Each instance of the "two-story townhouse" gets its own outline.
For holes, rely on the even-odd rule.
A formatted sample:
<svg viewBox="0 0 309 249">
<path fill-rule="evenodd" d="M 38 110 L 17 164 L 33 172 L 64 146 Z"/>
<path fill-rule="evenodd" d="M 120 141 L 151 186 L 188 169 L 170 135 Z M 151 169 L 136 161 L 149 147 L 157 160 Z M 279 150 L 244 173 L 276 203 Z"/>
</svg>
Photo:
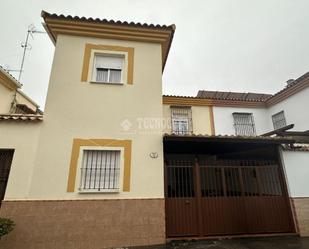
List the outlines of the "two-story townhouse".
<svg viewBox="0 0 309 249">
<path fill-rule="evenodd" d="M 35 141 L 38 134 L 38 130 L 37 121 L 42 120 L 41 112 L 39 109 L 39 105 L 24 93 L 21 89 L 22 85 L 10 74 L 0 66 L 0 123 L 1 127 L 0 136 L 0 173 L 1 171 L 0 180 L 0 203 L 4 197 L 10 171 L 14 173 L 14 170 L 18 170 L 18 174 L 21 178 L 14 179 L 17 188 L 20 187 L 20 182 L 28 181 L 28 179 L 22 179 L 23 173 L 28 171 L 27 167 L 31 161 L 31 158 L 36 145 Z M 21 152 L 15 155 L 13 162 L 19 165 L 18 169 L 11 167 L 12 157 L 13 159 L 14 149 Z M 30 123 L 24 121 L 29 121 L 30 120 L 34 122 Z"/>
<path fill-rule="evenodd" d="M 290 197 L 291 204 L 288 204 L 294 213 L 294 223 L 297 223 L 296 229 L 301 235 L 308 236 L 308 206 L 309 196 L 307 179 L 309 175 L 308 162 L 309 164 L 308 142 L 309 134 L 307 130 L 309 117 L 306 112 L 301 112 L 308 103 L 309 85 L 309 74 L 307 73 L 295 80 L 290 80 L 284 89 L 273 95 L 269 94 L 209 91 L 199 91 L 196 97 L 174 96 L 163 96 L 165 116 L 170 116 L 172 124 L 170 129 L 175 136 L 166 135 L 165 140 L 168 150 L 175 151 L 170 149 L 169 140 L 183 140 L 183 144 L 179 143 L 178 147 L 183 146 L 182 150 L 192 151 L 187 145 L 189 140 L 196 153 L 202 149 L 200 145 L 194 145 L 193 141 L 204 140 L 213 141 L 208 145 L 212 147 L 205 150 L 207 154 L 214 154 L 219 157 L 218 151 L 215 151 L 215 139 L 223 141 L 222 145 L 221 157 L 227 156 L 229 160 L 233 159 L 241 160 L 242 158 L 249 159 L 270 159 L 268 154 L 272 149 L 265 147 L 260 140 L 258 149 L 248 145 L 244 146 L 236 142 L 247 140 L 254 137 L 262 139 L 274 135 L 284 138 L 294 139 L 285 146 L 277 148 L 276 156 L 271 159 L 275 164 L 282 164 L 281 188 L 286 188 L 286 197 Z M 234 177 L 234 181 L 239 183 L 240 188 L 249 193 L 253 190 L 251 185 L 249 191 L 245 186 L 247 170 L 251 171 L 251 176 L 258 181 L 261 186 L 270 180 L 277 177 L 272 173 L 268 176 L 264 175 L 264 181 L 259 168 L 249 169 L 241 167 L 241 172 Z M 228 179 L 218 181 L 214 175 L 212 179 L 207 178 L 213 185 L 220 190 L 227 184 Z M 227 153 L 228 140 L 235 142 L 232 149 Z M 203 126 L 201 122 L 206 117 L 210 118 L 208 124 Z M 251 193 L 251 195 L 266 195 L 258 186 L 259 193 Z M 236 165 L 251 165 L 255 162 L 240 162 Z M 219 175 L 222 179 L 226 178 L 226 174 L 222 171 Z M 207 165 L 217 165 L 210 159 Z M 216 210 L 212 215 L 221 213 Z M 228 222 L 221 222 L 225 227 Z M 239 196 L 247 196 L 243 192 Z M 266 225 L 263 232 L 267 233 Z M 252 183 L 256 180 L 250 179 Z M 199 107 L 199 112 L 195 111 Z M 201 131 L 200 127 L 205 127 Z M 285 131 L 289 129 L 293 131 Z"/>
<path fill-rule="evenodd" d="M 214 108 L 214 121 L 216 124 L 216 134 L 239 135 L 261 135 L 274 129 L 278 129 L 290 124 L 295 124 L 292 130 L 303 131 L 308 129 L 307 124 L 309 120 L 309 117 L 306 112 L 300 113 L 297 111 L 302 109 L 308 104 L 309 84 L 309 73 L 306 73 L 297 79 L 288 81 L 285 88 L 273 95 L 269 94 L 249 93 L 228 92 L 210 91 L 199 91 L 197 95 L 198 98 L 204 98 L 212 101 Z M 244 130 L 243 128 L 247 127 L 247 124 L 251 124 L 251 128 Z M 243 123 L 244 127 L 240 128 Z"/>
<path fill-rule="evenodd" d="M 1 248 L 96 248 L 161 244 L 168 239 L 183 237 L 231 236 L 235 235 L 296 234 L 306 235 L 306 215 L 294 215 L 281 155 L 281 144 L 291 144 L 296 141 L 289 137 L 249 136 L 219 135 L 216 122 L 229 122 L 224 119 L 216 121 L 216 109 L 219 103 L 210 98 L 170 96 L 162 96 L 162 75 L 175 30 L 175 25 L 166 26 L 139 24 L 50 14 L 43 11 L 44 26 L 55 45 L 55 50 L 44 116 L 20 114 L 18 119 L 9 112 L 0 123 L 0 152 L 8 149 L 12 152 L 9 161 L 0 160 L 0 166 L 12 164 L 4 199 L 1 204 L 0 215 L 14 220 L 17 224 L 15 230 L 0 242 Z M 304 222 L 302 226 L 297 225 L 296 219 Z"/>
<path fill-rule="evenodd" d="M 148 116 L 162 120 L 162 75 L 175 29 L 174 25 L 168 26 L 152 25 L 83 18 L 51 14 L 43 11 L 44 26 L 55 46 L 55 51 L 43 121 L 41 116 L 35 115 L 29 119 L 27 115 L 20 115 L 19 121 L 15 120 L 13 114 L 9 114 L 7 119 L 0 123 L 0 151 L 10 149 L 12 164 L 4 199 L 1 204 L 0 216 L 13 218 L 17 226 L 12 233 L 1 241 L 1 248 L 98 248 L 135 245 L 160 244 L 165 242 L 165 221 L 162 130 L 147 134 L 133 132 L 131 127 L 137 124 L 138 118 Z M 0 165 L 9 165 L 3 159 Z"/>
</svg>

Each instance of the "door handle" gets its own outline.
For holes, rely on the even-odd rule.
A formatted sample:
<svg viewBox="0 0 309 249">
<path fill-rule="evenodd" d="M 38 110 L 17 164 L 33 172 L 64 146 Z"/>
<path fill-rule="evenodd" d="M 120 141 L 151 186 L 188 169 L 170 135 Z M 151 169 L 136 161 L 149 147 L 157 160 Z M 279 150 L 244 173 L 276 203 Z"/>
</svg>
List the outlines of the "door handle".
<svg viewBox="0 0 309 249">
<path fill-rule="evenodd" d="M 187 200 L 186 199 L 185 204 L 190 204 L 190 202 L 191 201 Z"/>
</svg>

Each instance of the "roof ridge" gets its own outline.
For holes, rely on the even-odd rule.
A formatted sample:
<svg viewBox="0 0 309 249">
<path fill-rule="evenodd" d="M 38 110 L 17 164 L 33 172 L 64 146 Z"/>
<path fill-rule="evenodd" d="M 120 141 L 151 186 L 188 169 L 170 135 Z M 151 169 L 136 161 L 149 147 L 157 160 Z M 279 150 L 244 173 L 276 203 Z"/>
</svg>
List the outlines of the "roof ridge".
<svg viewBox="0 0 309 249">
<path fill-rule="evenodd" d="M 250 92 L 246 92 L 226 91 L 217 91 L 199 90 L 196 96 L 198 98 L 202 98 L 220 100 L 229 100 L 242 101 L 261 102 L 265 101 L 269 98 L 272 97 L 272 94 L 260 93 Z"/>
<path fill-rule="evenodd" d="M 156 24 L 150 23 L 152 24 L 130 21 L 132 22 L 102 18 L 97 18 L 81 16 L 74 15 L 76 16 L 62 14 L 50 13 L 46 11 L 42 10 L 41 13 L 41 17 L 45 18 L 48 17 L 55 17 L 59 18 L 68 19 L 79 21 L 97 22 L 106 23 L 119 25 L 130 26 L 136 26 L 144 28 L 161 29 L 163 29 L 176 30 L 176 26 L 175 24 L 165 25 Z"/>
</svg>

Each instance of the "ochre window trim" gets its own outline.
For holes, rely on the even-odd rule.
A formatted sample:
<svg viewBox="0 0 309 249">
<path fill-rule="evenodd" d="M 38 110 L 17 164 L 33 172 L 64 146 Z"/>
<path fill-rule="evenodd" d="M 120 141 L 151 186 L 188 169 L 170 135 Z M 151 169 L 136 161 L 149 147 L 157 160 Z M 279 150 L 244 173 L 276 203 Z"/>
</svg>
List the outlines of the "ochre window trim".
<svg viewBox="0 0 309 249">
<path fill-rule="evenodd" d="M 133 78 L 134 58 L 134 48 L 128 47 L 116 46 L 104 45 L 88 44 L 88 42 L 85 46 L 83 64 L 81 80 L 83 82 L 87 82 L 88 79 L 91 55 L 92 50 L 102 50 L 102 52 L 107 51 L 114 51 L 125 52 L 128 54 L 127 77 L 127 84 L 133 85 Z"/>
<path fill-rule="evenodd" d="M 124 147 L 124 164 L 123 187 L 123 192 L 130 192 L 130 185 L 131 163 L 131 144 L 132 144 L 131 140 L 127 140 L 105 139 L 83 139 L 75 138 L 73 140 L 73 144 L 72 148 L 70 165 L 67 189 L 67 192 L 75 192 L 76 177 L 78 164 L 78 160 L 81 146 L 95 146 L 118 147 Z"/>
</svg>

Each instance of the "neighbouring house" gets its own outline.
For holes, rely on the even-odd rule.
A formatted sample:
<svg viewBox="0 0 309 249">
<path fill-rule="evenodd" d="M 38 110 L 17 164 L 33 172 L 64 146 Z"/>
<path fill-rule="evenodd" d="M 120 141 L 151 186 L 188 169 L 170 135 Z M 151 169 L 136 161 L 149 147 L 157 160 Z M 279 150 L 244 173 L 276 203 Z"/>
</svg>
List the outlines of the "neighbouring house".
<svg viewBox="0 0 309 249">
<path fill-rule="evenodd" d="M 22 85 L 10 74 L 6 70 L 0 66 L 0 113 L 3 114 L 41 114 L 38 104 L 25 94 L 21 89 Z"/>
<path fill-rule="evenodd" d="M 51 14 L 43 11 L 44 26 L 55 45 L 55 52 L 44 114 L 28 104 L 9 98 L 21 84 L 4 71 L 12 90 L 0 93 L 7 100 L 0 103 L 0 167 L 7 170 L 0 177 L 3 183 L 0 215 L 15 220 L 16 229 L 0 242 L 1 248 L 98 248 L 164 244 L 166 240 L 183 237 L 200 238 L 212 236 L 284 235 L 291 234 L 309 236 L 309 199 L 305 177 L 309 176 L 308 163 L 306 121 L 309 115 L 297 115 L 293 110 L 306 104 L 307 87 L 309 76 L 305 75 L 291 83 L 282 91 L 275 95 L 228 93 L 200 91 L 197 97 L 162 96 L 162 75 L 176 27 L 133 23 Z M 22 103 L 28 106 L 21 111 L 17 106 Z M 294 124 L 295 130 L 289 130 Z"/>
<path fill-rule="evenodd" d="M 0 202 L 4 199 L 5 192 L 12 161 L 14 150 L 20 149 L 20 154 L 19 152 L 14 160 L 20 166 L 18 170 L 21 178 L 23 174 L 23 170 L 27 171 L 29 169 L 23 167 L 22 165 L 27 157 L 29 151 L 30 157 L 33 153 L 32 148 L 35 143 L 35 136 L 32 136 L 36 131 L 27 124 L 23 125 L 22 127 L 15 122 L 17 121 L 34 120 L 32 121 L 42 120 L 41 112 L 38 104 L 25 94 L 21 89 L 22 85 L 10 74 L 5 69 L 0 66 L 0 122 L 2 123 L 0 134 Z M 19 179 L 15 179 L 17 188 L 19 184 Z M 3 120 L 7 124 L 2 124 Z"/>
<path fill-rule="evenodd" d="M 165 143 L 167 149 L 173 151 L 179 150 L 184 152 L 182 146 L 192 146 L 186 150 L 196 154 L 208 154 L 208 159 L 202 163 L 201 173 L 207 176 L 201 175 L 201 196 L 214 197 L 228 196 L 229 183 L 234 188 L 238 186 L 240 192 L 231 194 L 241 197 L 249 196 L 248 200 L 241 200 L 245 207 L 241 213 L 235 212 L 240 206 L 233 198 L 229 201 L 214 198 L 210 201 L 202 198 L 201 209 L 206 210 L 207 215 L 200 215 L 204 221 L 204 228 L 207 235 L 247 233 L 264 233 L 289 231 L 293 231 L 291 223 L 288 230 L 288 217 L 292 218 L 291 207 L 294 214 L 295 231 L 304 236 L 309 236 L 308 230 L 309 224 L 308 219 L 309 215 L 308 204 L 309 190 L 307 181 L 309 174 L 309 132 L 308 128 L 309 114 L 302 110 L 308 105 L 309 87 L 309 72 L 297 79 L 288 81 L 284 89 L 273 95 L 269 94 L 209 91 L 199 91 L 196 97 L 174 96 L 163 96 L 164 116 L 171 116 L 172 122 L 172 135 L 165 135 Z M 181 231 L 182 223 L 176 225 L 175 221 L 188 223 L 183 219 L 183 207 L 175 208 L 175 198 L 167 199 L 167 217 L 167 224 L 172 236 L 186 234 L 197 233 L 198 229 L 191 224 Z M 252 231 L 241 232 L 245 227 L 234 226 L 243 214 L 248 216 L 246 221 Z M 289 197 L 288 202 L 279 201 L 278 195 Z M 210 146 L 203 150 L 201 145 L 203 141 L 212 141 L 202 146 Z M 208 224 L 213 218 L 217 224 L 213 226 Z M 181 167 L 189 162 L 179 162 Z M 167 197 L 173 196 L 169 191 Z M 174 170 L 174 163 L 170 170 Z M 259 167 L 250 167 L 254 165 L 259 165 Z M 213 136 L 204 136 L 209 133 Z M 229 180 L 226 175 L 231 175 Z M 194 212 L 186 208 L 188 212 Z M 285 229 L 283 222 L 285 217 Z"/>
</svg>

